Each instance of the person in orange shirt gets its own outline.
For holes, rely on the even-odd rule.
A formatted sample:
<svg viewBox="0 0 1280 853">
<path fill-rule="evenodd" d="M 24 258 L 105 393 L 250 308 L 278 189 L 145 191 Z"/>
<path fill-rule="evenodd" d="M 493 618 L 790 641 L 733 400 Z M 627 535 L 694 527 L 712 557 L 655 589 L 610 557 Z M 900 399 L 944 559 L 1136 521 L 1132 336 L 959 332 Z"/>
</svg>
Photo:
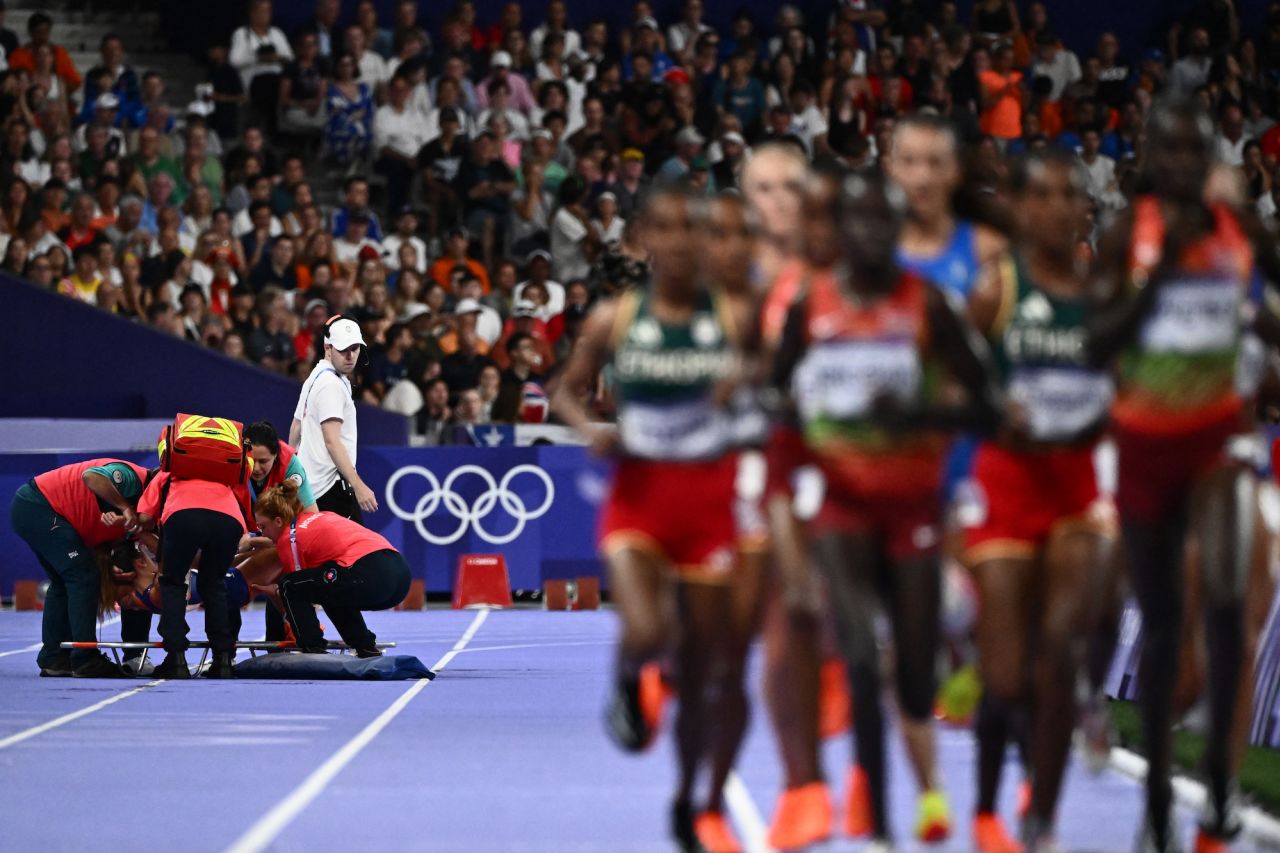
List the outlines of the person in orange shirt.
<svg viewBox="0 0 1280 853">
<path fill-rule="evenodd" d="M 321 604 L 337 631 L 359 657 L 379 657 L 375 635 L 369 630 L 360 613 L 364 610 L 386 610 L 400 603 L 408 593 L 412 573 L 402 555 L 383 536 L 333 512 L 305 512 L 298 497 L 298 484 L 288 480 L 264 492 L 255 506 L 255 519 L 264 537 L 275 542 L 275 552 L 284 573 L 273 587 L 253 587 L 279 598 L 302 652 L 325 652 L 326 641 L 312 605 Z"/>
<path fill-rule="evenodd" d="M 154 677 L 182 679 L 192 677 L 185 661 L 189 628 L 185 616 L 187 600 L 186 575 L 199 551 L 197 588 L 205 605 L 206 633 L 213 652 L 213 664 L 205 676 L 212 678 L 233 678 L 235 636 L 228 613 L 223 576 L 243 544 L 247 542 L 244 505 L 231 486 L 204 480 L 173 477 L 166 471 L 152 478 L 138 502 L 138 523 L 132 528 L 147 530 L 163 525 L 160 549 L 162 609 L 159 630 L 167 655 L 155 670 Z"/>
<path fill-rule="evenodd" d="M 446 289 L 450 289 L 452 271 L 457 266 L 463 266 L 480 281 L 485 294 L 490 293 L 490 283 L 487 271 L 482 263 L 468 256 L 469 235 L 465 228 L 456 226 L 447 231 L 445 237 L 445 253 L 431 265 L 429 272 L 431 279 Z"/>
<path fill-rule="evenodd" d="M 1007 42 L 1001 42 L 993 49 L 992 68 L 979 74 L 982 104 L 980 126 L 983 133 L 1003 142 L 1019 137 L 1021 133 L 1022 115 L 1026 94 L 1022 87 L 1022 73 L 1013 69 L 1013 47 Z"/>
<path fill-rule="evenodd" d="M 8 58 L 8 64 L 11 71 L 19 69 L 34 72 L 36 67 L 35 56 L 37 49 L 46 44 L 50 44 L 54 52 L 54 71 L 64 84 L 69 92 L 74 92 L 81 86 L 82 80 L 67 50 L 62 46 L 49 43 L 53 21 L 45 12 L 36 12 L 29 18 L 27 27 L 31 41 L 13 52 Z"/>
</svg>

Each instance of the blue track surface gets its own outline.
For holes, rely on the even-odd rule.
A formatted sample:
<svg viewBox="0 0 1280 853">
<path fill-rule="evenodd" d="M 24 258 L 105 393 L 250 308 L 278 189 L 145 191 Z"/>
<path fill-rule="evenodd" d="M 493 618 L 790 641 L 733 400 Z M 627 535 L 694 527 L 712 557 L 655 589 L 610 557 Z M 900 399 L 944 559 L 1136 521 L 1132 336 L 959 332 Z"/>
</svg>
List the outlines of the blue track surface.
<svg viewBox="0 0 1280 853">
<path fill-rule="evenodd" d="M 611 613 L 491 612 L 465 648 L 326 784 L 284 828 L 266 833 L 271 851 L 663 851 L 674 761 L 670 736 L 639 759 L 620 755 L 605 739 L 599 719 L 609 671 L 614 623 Z M 416 683 L 194 681 L 161 683 L 0 750 L 0 851 L 224 851 Z M 38 678 L 31 645 L 39 637 L 39 614 L 5 613 L 0 615 L 0 745 L 6 738 L 143 685 L 145 681 L 94 681 Z M 1062 843 L 1069 850 L 1118 851 L 1131 850 L 1142 797 L 1136 784 L 1110 772 L 1095 779 L 1073 770 L 1067 783 L 1060 824 Z M 371 628 L 433 667 L 477 618 L 473 612 L 371 613 Z M 780 781 L 777 753 L 763 708 L 757 705 L 738 769 L 752 800 L 767 822 Z M 972 740 L 967 732 L 942 730 L 939 749 L 958 829 L 956 842 L 929 850 L 967 850 L 974 773 Z M 894 737 L 891 804 L 899 837 L 908 836 L 916 793 Z M 842 787 L 849 740 L 839 738 L 826 747 L 826 767 L 838 790 Z M 1016 770 L 1010 766 L 1003 812 L 1011 816 Z M 258 636 L 262 616 L 249 613 L 243 636 Z M 822 849 L 858 850 L 857 842 L 836 841 Z M 192 613 L 193 637 L 201 634 L 200 614 Z M 100 638 L 118 639 L 117 628 L 108 625 Z"/>
</svg>

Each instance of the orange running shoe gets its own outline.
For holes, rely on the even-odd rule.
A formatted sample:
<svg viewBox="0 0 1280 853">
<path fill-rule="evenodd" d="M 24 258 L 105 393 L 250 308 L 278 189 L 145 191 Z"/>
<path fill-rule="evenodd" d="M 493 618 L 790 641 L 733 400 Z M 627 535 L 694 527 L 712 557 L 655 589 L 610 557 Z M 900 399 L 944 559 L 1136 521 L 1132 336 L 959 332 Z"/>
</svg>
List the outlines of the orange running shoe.
<svg viewBox="0 0 1280 853">
<path fill-rule="evenodd" d="M 673 693 L 664 680 L 660 665 L 655 662 L 643 665 L 639 674 L 639 704 L 641 713 L 650 733 L 647 745 L 653 741 L 661 725 L 666 703 Z"/>
<path fill-rule="evenodd" d="M 1228 843 L 1224 840 L 1212 836 L 1208 834 L 1201 828 L 1197 833 L 1194 850 L 1194 853 L 1227 853 L 1230 849 Z"/>
<path fill-rule="evenodd" d="M 1022 849 L 1021 845 L 1009 835 L 1002 821 L 998 815 L 991 813 L 978 813 L 974 818 L 972 827 L 974 847 L 978 853 L 1021 853 Z"/>
<path fill-rule="evenodd" d="M 707 811 L 696 816 L 694 822 L 694 828 L 697 839 L 708 853 L 742 853 L 742 848 L 735 836 L 729 822 L 721 812 Z"/>
<path fill-rule="evenodd" d="M 873 822 L 868 780 L 864 770 L 857 764 L 850 768 L 847 777 L 846 804 L 844 831 L 847 837 L 854 838 L 869 837 L 873 831 Z"/>
<path fill-rule="evenodd" d="M 1025 820 L 1029 813 L 1031 805 L 1033 789 L 1031 781 L 1024 779 L 1020 784 L 1018 790 L 1016 811 L 1020 820 Z"/>
<path fill-rule="evenodd" d="M 833 815 L 830 794 L 826 782 L 818 781 L 784 790 L 779 798 L 768 840 L 771 847 L 780 850 L 796 850 L 826 841 L 830 838 Z"/>
<path fill-rule="evenodd" d="M 852 704 L 844 662 L 839 659 L 829 659 L 823 663 L 820 670 L 819 699 L 819 736 L 824 739 L 840 736 L 849 730 L 852 724 Z"/>
</svg>

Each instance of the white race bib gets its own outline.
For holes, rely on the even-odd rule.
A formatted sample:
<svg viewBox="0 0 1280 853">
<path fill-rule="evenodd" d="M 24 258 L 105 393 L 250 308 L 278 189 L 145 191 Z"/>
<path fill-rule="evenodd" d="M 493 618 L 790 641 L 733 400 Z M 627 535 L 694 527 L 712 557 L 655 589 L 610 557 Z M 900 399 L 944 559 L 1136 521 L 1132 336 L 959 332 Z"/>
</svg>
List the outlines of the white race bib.
<svg viewBox="0 0 1280 853">
<path fill-rule="evenodd" d="M 1105 419 L 1112 401 L 1113 384 L 1109 374 L 1072 368 L 1017 368 L 1010 379 L 1009 398 L 1025 407 L 1029 415 L 1033 439 L 1044 441 L 1052 441 L 1072 436 Z"/>
<path fill-rule="evenodd" d="M 712 405 L 710 400 L 700 399 L 685 403 L 666 405 L 632 402 L 627 403 L 619 418 L 619 428 L 623 446 L 630 455 L 650 459 L 681 461 L 710 458 L 722 453 L 728 445 L 731 432 L 730 421 L 726 414 Z"/>
<path fill-rule="evenodd" d="M 1163 286 L 1157 297 L 1151 314 L 1144 323 L 1141 334 L 1141 344 L 1147 352 L 1193 354 L 1229 351 L 1235 347 L 1240 333 L 1240 314 L 1241 290 L 1236 282 L 1220 279 L 1179 280 Z"/>
<path fill-rule="evenodd" d="M 796 369 L 793 387 L 802 418 L 807 421 L 822 416 L 843 420 L 853 420 L 867 416 L 876 397 L 886 392 L 902 400 L 910 400 L 918 395 L 921 382 L 921 366 L 914 340 L 903 339 L 851 340 L 813 344 Z"/>
</svg>

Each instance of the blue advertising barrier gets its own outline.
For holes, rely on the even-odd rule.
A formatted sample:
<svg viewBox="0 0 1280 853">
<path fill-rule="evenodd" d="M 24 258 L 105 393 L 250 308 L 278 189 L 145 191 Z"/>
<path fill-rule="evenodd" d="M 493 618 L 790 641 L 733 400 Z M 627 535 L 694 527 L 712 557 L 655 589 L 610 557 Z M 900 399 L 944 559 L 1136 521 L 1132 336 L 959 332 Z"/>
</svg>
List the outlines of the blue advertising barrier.
<svg viewBox="0 0 1280 853">
<path fill-rule="evenodd" d="M 541 589 L 543 579 L 601 575 L 595 540 L 597 511 L 608 484 L 608 467 L 590 458 L 582 447 L 537 446 L 496 448 L 451 447 L 413 449 L 380 447 L 360 448 L 357 468 L 378 497 L 379 509 L 365 516 L 366 524 L 383 535 L 406 556 L 416 578 L 423 578 L 429 591 L 451 591 L 457 559 L 464 554 L 491 553 L 505 556 L 513 589 Z M 7 503 L 22 484 L 44 471 L 95 456 L 108 455 L 145 465 L 155 465 L 155 454 L 0 454 L 0 493 Z M 6 523 L 0 526 L 0 592 L 11 596 L 14 580 L 45 576 L 31 552 Z"/>
</svg>

